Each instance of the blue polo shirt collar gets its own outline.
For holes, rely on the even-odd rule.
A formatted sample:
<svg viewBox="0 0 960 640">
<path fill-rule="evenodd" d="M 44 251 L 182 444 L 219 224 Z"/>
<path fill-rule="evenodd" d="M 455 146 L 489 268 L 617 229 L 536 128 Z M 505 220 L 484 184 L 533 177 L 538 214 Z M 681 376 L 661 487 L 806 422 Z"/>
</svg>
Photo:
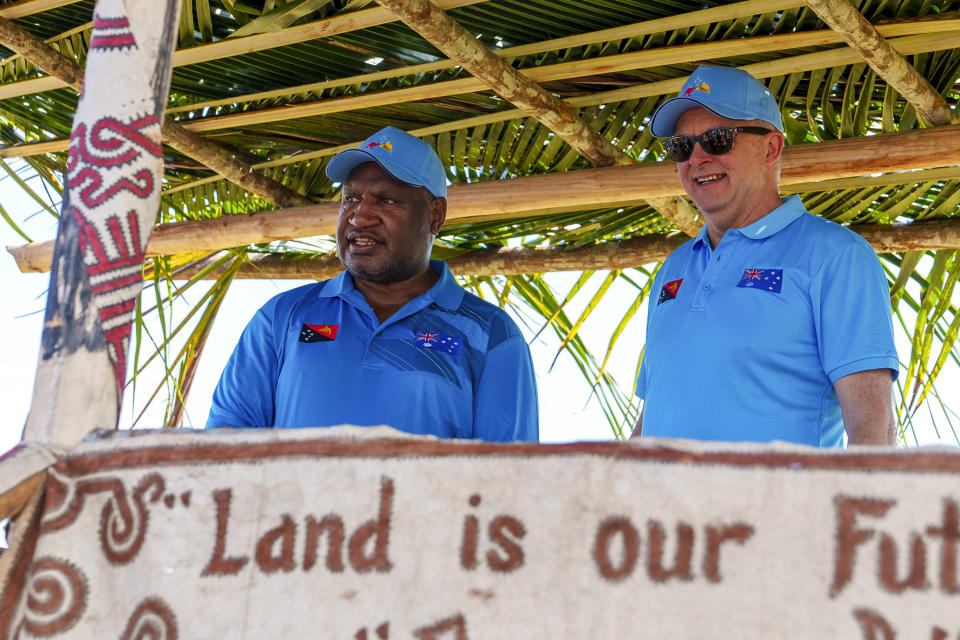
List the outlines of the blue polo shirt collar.
<svg viewBox="0 0 960 640">
<path fill-rule="evenodd" d="M 760 219 L 745 227 L 737 229 L 731 229 L 750 239 L 764 239 L 777 233 L 806 213 L 799 195 L 791 195 L 784 199 L 781 205 Z M 706 224 L 700 230 L 694 240 L 694 247 L 701 245 L 709 247 Z"/>
<path fill-rule="evenodd" d="M 440 275 L 436 283 L 421 297 L 427 299 L 426 303 L 434 302 L 441 307 L 453 311 L 459 308 L 464 296 L 464 290 L 457 282 L 445 262 L 437 260 L 430 260 L 430 267 Z M 349 272 L 344 271 L 330 281 L 318 292 L 318 297 L 339 297 L 349 301 L 356 291 L 353 279 Z"/>
</svg>

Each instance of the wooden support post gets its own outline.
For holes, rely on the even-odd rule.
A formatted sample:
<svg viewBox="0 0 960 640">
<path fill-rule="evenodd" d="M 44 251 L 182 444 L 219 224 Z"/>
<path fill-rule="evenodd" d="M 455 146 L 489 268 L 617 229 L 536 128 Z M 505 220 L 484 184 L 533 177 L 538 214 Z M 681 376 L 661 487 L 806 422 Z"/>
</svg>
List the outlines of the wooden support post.
<svg viewBox="0 0 960 640">
<path fill-rule="evenodd" d="M 22 440 L 71 445 L 95 428 L 116 428 L 125 379 L 131 315 L 142 286 L 142 263 L 159 204 L 162 169 L 161 124 L 170 84 L 170 72 L 181 0 L 99 0 L 94 11 L 94 26 L 89 47 L 86 82 L 73 124 L 66 179 L 67 186 L 56 244 L 32 403 Z"/>
</svg>

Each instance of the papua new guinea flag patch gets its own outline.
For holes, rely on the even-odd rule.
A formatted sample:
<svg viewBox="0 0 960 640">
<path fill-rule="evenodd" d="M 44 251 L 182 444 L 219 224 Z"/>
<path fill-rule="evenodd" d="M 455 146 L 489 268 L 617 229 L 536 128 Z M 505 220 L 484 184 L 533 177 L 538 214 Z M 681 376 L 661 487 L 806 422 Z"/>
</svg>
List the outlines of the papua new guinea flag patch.
<svg viewBox="0 0 960 640">
<path fill-rule="evenodd" d="M 737 286 L 741 288 L 753 288 L 779 294 L 781 291 L 782 285 L 783 269 L 763 268 L 746 268 Z"/>
<path fill-rule="evenodd" d="M 335 340 L 339 325 L 318 324 L 309 324 L 303 323 L 298 342 L 310 343 Z"/>
<path fill-rule="evenodd" d="M 666 283 L 663 287 L 660 293 L 658 301 L 658 305 L 669 300 L 673 300 L 676 296 L 683 279 L 679 279 Z"/>
</svg>

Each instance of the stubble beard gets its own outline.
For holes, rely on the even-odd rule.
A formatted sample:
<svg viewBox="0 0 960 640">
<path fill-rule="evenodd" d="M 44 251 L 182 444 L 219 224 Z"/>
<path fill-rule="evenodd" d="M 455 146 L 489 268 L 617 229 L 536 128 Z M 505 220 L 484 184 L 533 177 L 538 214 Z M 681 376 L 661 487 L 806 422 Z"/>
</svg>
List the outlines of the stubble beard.
<svg viewBox="0 0 960 640">
<path fill-rule="evenodd" d="M 379 284 L 390 284 L 409 280 L 421 272 L 423 267 L 418 261 L 415 265 L 413 260 L 405 264 L 394 260 L 382 261 L 376 267 L 365 269 L 361 267 L 352 259 L 346 259 L 341 255 L 340 260 L 346 270 L 350 273 L 353 278 Z"/>
</svg>

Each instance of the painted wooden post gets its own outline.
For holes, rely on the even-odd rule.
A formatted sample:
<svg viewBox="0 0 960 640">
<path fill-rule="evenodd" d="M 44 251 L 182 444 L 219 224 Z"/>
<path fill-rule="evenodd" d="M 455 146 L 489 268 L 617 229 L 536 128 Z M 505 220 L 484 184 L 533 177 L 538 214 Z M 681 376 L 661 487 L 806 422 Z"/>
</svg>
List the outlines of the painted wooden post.
<svg viewBox="0 0 960 640">
<path fill-rule="evenodd" d="M 155 220 L 159 202 L 162 173 L 161 125 L 170 82 L 172 60 L 181 0 L 97 0 L 82 92 L 71 134 L 66 179 L 67 188 L 57 238 L 31 409 L 23 434 L 23 440 L 71 445 L 93 428 L 116 428 L 125 378 L 131 314 L 142 285 L 141 272 L 146 244 Z"/>
</svg>

